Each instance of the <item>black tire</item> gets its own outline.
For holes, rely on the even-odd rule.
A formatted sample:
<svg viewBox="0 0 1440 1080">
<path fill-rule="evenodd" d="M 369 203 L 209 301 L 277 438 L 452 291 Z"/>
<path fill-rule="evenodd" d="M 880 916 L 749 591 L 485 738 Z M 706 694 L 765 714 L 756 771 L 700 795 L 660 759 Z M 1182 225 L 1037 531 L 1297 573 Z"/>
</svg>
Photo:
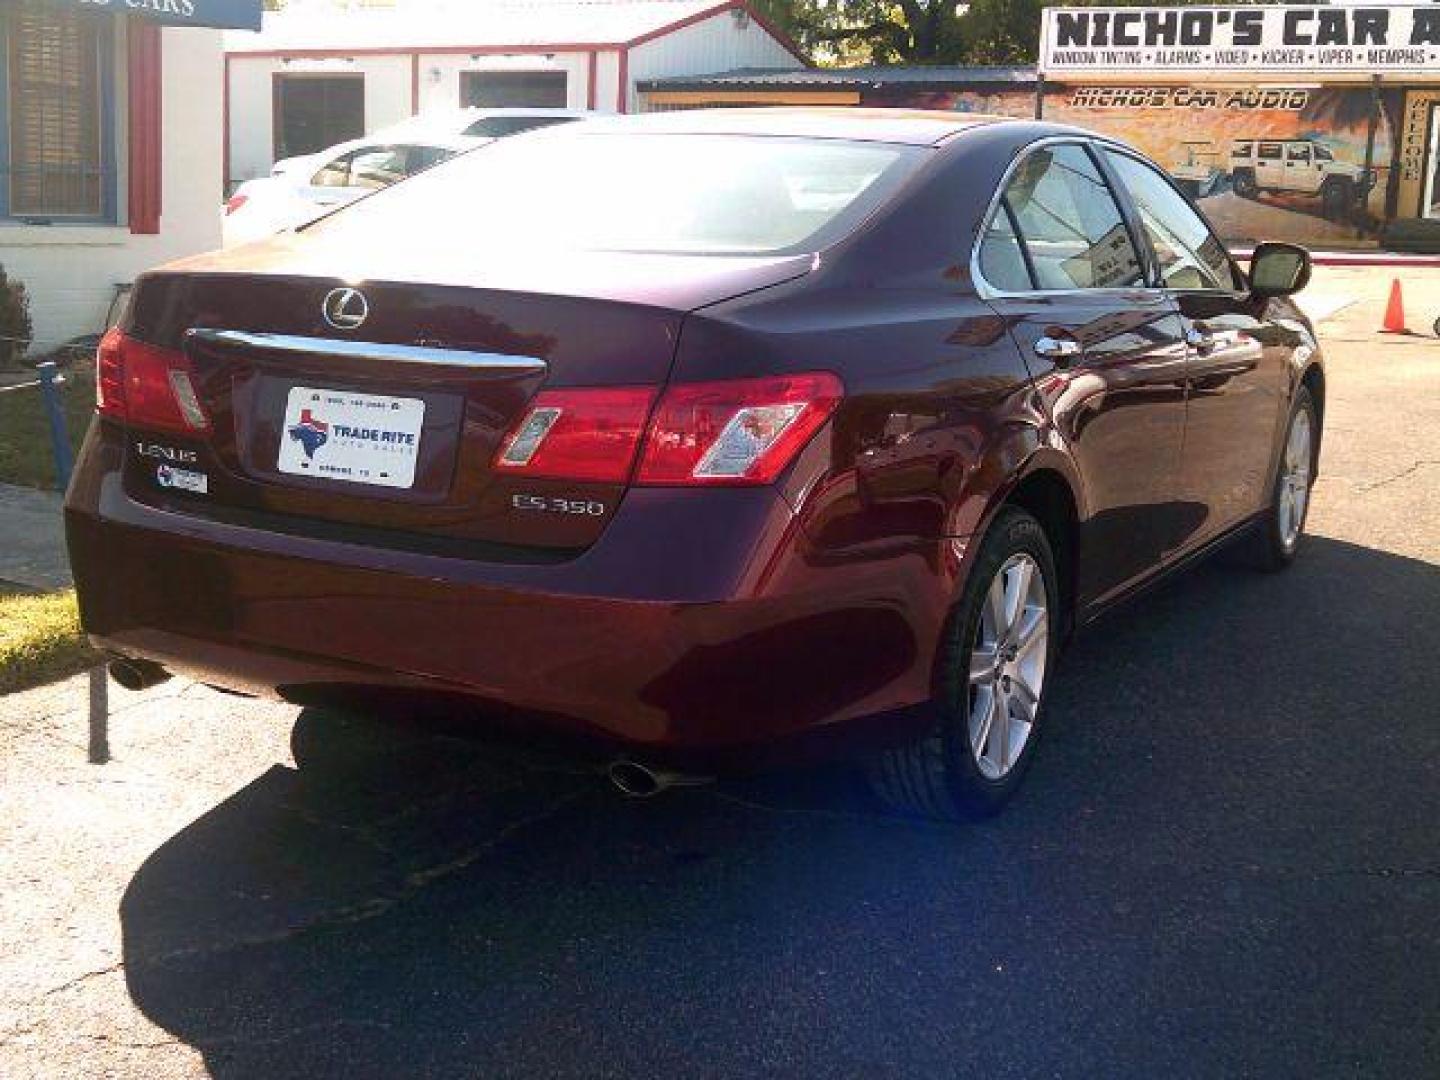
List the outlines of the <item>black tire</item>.
<svg viewBox="0 0 1440 1080">
<path fill-rule="evenodd" d="M 1064 622 L 1058 602 L 1057 573 L 1051 545 L 1040 523 L 1026 511 L 1009 506 L 1000 511 L 981 543 L 970 576 L 944 630 L 937 663 L 936 723 L 921 740 L 886 751 L 867 764 L 867 777 L 876 796 L 889 807 L 902 813 L 948 821 L 977 821 L 997 814 L 1018 789 L 1029 767 L 1044 726 L 1045 703 Z M 981 624 L 982 609 L 990 584 L 1012 556 L 1028 553 L 1042 572 L 1047 609 L 1048 638 L 1040 697 L 1029 737 L 1010 771 L 997 780 L 984 775 L 971 748 L 969 728 L 972 690 L 969 677 L 970 656 Z"/>
<path fill-rule="evenodd" d="M 1321 191 L 1322 212 L 1327 221 L 1342 222 L 1348 218 L 1354 202 L 1353 186 L 1346 180 L 1331 180 L 1326 182 Z"/>
<path fill-rule="evenodd" d="M 1258 188 L 1254 174 L 1246 169 L 1234 173 L 1232 179 L 1232 187 L 1237 196 L 1247 199 L 1254 199 L 1258 193 Z"/>
<path fill-rule="evenodd" d="M 1303 544 L 1305 520 L 1312 500 L 1307 498 L 1298 533 L 1292 543 L 1287 543 L 1282 531 L 1281 490 L 1284 479 L 1285 449 L 1298 418 L 1302 413 L 1308 416 L 1311 428 L 1310 481 L 1312 491 L 1321 429 L 1318 412 L 1308 388 L 1301 386 L 1295 397 L 1272 479 L 1270 503 L 1249 539 L 1249 561 L 1257 569 L 1268 572 L 1277 572 L 1291 566 Z"/>
</svg>

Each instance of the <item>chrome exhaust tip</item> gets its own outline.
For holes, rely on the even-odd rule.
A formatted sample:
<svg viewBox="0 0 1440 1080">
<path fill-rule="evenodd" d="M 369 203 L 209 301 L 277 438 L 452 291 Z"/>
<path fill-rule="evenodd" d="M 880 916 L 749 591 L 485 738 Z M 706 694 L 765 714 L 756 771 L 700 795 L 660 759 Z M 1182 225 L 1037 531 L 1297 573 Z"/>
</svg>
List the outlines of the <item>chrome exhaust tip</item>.
<svg viewBox="0 0 1440 1080">
<path fill-rule="evenodd" d="M 171 676 L 163 667 L 151 661 L 127 658 L 117 658 L 110 661 L 108 665 L 109 676 L 126 691 L 136 692 L 156 686 L 169 680 Z"/>
<path fill-rule="evenodd" d="M 711 777 L 684 774 L 654 769 L 644 764 L 628 759 L 618 759 L 610 764 L 607 771 L 608 779 L 621 793 L 631 798 L 642 799 L 654 797 L 673 787 L 702 785 L 711 782 Z"/>
</svg>

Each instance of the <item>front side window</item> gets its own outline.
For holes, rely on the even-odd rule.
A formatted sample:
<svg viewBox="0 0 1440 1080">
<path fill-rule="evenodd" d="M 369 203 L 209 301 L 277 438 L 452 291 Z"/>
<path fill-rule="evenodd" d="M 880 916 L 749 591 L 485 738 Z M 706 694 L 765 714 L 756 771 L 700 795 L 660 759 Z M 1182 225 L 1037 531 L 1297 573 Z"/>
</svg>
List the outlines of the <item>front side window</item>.
<svg viewBox="0 0 1440 1080">
<path fill-rule="evenodd" d="M 114 171 L 106 123 L 112 95 L 112 62 L 111 20 L 77 15 L 30 3 L 18 3 L 0 12 L 0 46 L 4 49 L 0 101 L 0 216 L 27 219 L 99 220 L 112 213 Z"/>
<path fill-rule="evenodd" d="M 1065 144 L 1037 149 L 1022 161 L 1006 187 L 999 213 L 1012 218 L 1035 288 L 1044 291 L 1131 287 L 1145 284 L 1143 267 L 1115 199 L 1087 152 L 1079 145 Z"/>
<path fill-rule="evenodd" d="M 1105 156 L 1131 197 L 1140 216 L 1144 231 L 1156 254 L 1164 284 L 1170 289 L 1239 289 L 1233 268 L 1222 244 L 1200 216 L 1158 170 L 1126 154 L 1105 150 Z"/>
<path fill-rule="evenodd" d="M 404 243 L 419 235 L 459 248 L 719 254 L 758 254 L 813 249 L 875 207 L 929 152 L 921 148 L 874 143 L 724 135 L 587 132 L 566 124 L 517 139 L 505 139 L 454 158 L 307 227 L 330 234 L 353 234 L 371 244 Z"/>
<path fill-rule="evenodd" d="M 1259 145 L 1257 153 L 1259 158 L 1263 160 L 1272 160 L 1277 161 L 1282 158 L 1282 149 L 1280 145 L 1275 143 L 1267 143 Z"/>
<path fill-rule="evenodd" d="M 1287 160 L 1306 162 L 1310 160 L 1310 151 L 1308 146 L 1302 145 L 1293 145 L 1288 149 Z"/>
</svg>

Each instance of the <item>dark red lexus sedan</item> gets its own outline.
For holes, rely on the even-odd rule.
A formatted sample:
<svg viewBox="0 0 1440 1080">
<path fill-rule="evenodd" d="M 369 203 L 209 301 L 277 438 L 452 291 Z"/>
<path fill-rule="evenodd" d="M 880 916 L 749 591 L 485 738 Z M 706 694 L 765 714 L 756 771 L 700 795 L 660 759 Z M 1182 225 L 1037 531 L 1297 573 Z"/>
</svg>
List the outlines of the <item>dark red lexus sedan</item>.
<svg viewBox="0 0 1440 1080">
<path fill-rule="evenodd" d="M 171 265 L 142 277 L 123 325 L 105 337 L 98 357 L 99 405 L 65 509 L 85 628 L 132 687 L 178 672 L 216 686 L 309 704 L 465 710 L 477 725 L 602 746 L 632 793 L 684 776 L 838 743 L 867 749 L 877 792 L 898 807 L 947 818 L 994 812 L 1020 781 L 1035 749 L 1057 652 L 1069 632 L 1149 581 L 1243 532 L 1264 565 L 1288 564 L 1300 539 L 1320 443 L 1325 386 L 1313 329 L 1288 298 L 1309 278 L 1303 249 L 1262 244 L 1245 274 L 1163 172 L 1123 144 L 1045 123 L 897 111 L 732 110 L 621 118 L 551 128 L 477 150 L 271 242 Z"/>
</svg>

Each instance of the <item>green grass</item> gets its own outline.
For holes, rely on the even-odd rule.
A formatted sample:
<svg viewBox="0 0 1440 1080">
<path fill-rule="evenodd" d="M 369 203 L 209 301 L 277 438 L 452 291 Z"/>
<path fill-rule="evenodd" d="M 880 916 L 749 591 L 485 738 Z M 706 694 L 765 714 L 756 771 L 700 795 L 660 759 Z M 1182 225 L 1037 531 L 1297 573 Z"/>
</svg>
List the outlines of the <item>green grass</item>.
<svg viewBox="0 0 1440 1080">
<path fill-rule="evenodd" d="M 80 671 L 97 662 L 99 658 L 90 648 L 81 631 L 74 590 L 36 595 L 0 591 L 0 695 L 57 680 Z"/>
<path fill-rule="evenodd" d="M 40 387 L 0 392 L 0 482 L 52 490 L 57 487 L 47 416 Z M 66 382 L 60 389 L 67 433 L 73 453 L 77 452 L 91 419 L 95 403 L 93 374 L 84 365 L 66 372 Z"/>
</svg>

